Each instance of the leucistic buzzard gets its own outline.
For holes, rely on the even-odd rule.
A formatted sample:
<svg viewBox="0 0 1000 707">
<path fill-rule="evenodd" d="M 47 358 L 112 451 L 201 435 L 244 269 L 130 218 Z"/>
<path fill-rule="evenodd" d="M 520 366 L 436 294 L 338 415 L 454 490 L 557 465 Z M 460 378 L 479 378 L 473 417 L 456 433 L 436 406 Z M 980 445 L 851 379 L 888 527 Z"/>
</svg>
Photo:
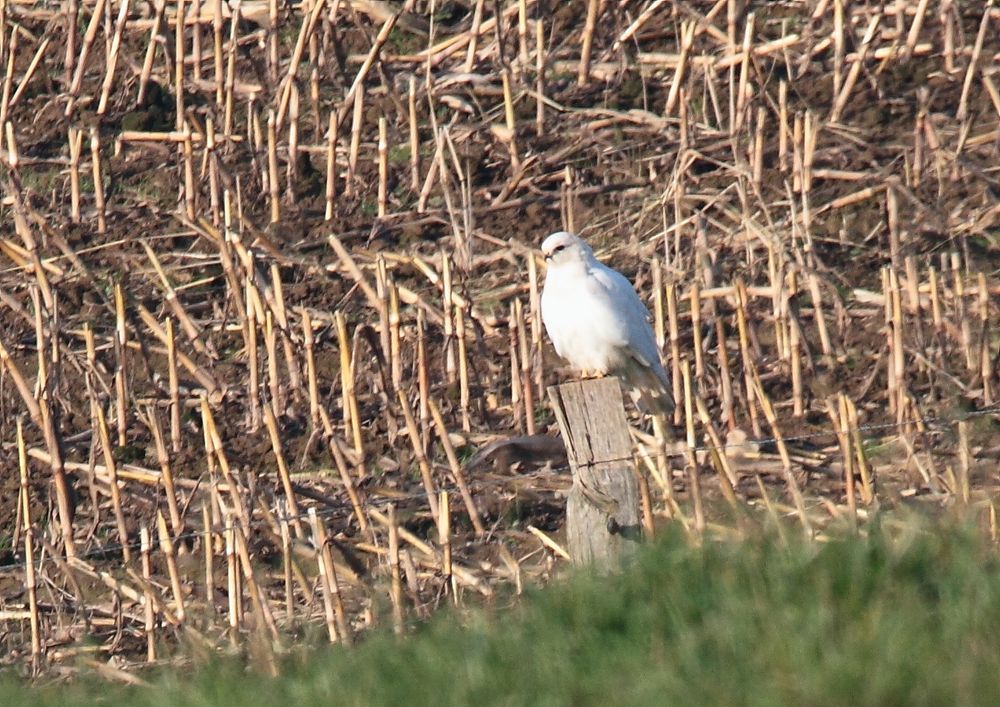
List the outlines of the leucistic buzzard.
<svg viewBox="0 0 1000 707">
<path fill-rule="evenodd" d="M 661 362 L 650 323 L 650 314 L 631 284 L 624 276 L 596 259 L 590 246 L 577 236 L 567 232 L 556 232 L 547 237 L 541 247 L 548 266 L 541 302 L 542 319 L 556 352 L 584 375 L 613 375 L 620 378 L 641 412 L 666 416 L 672 413 L 674 405 L 667 376 Z"/>
</svg>

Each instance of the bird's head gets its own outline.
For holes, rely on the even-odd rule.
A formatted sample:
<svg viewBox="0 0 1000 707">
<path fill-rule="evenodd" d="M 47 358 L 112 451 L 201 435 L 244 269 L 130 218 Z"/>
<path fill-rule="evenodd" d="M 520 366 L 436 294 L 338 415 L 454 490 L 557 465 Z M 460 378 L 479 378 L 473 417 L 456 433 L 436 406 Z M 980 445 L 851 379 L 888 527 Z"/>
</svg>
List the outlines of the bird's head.
<svg viewBox="0 0 1000 707">
<path fill-rule="evenodd" d="M 544 258 L 550 268 L 567 264 L 587 261 L 594 256 L 591 249 L 580 237 L 568 232 L 562 231 L 549 235 L 543 242 L 541 248 Z"/>
</svg>

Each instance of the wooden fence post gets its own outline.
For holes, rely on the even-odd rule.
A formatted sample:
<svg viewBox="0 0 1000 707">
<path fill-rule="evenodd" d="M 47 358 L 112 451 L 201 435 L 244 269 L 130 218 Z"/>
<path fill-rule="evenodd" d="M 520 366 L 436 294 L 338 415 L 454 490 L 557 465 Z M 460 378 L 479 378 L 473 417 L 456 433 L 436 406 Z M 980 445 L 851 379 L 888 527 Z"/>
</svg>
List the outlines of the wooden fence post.
<svg viewBox="0 0 1000 707">
<path fill-rule="evenodd" d="M 548 393 L 566 449 L 573 476 L 573 486 L 567 501 L 567 546 L 573 560 L 577 565 L 592 564 L 601 568 L 612 568 L 626 555 L 633 551 L 641 537 L 639 492 L 632 454 L 632 447 L 619 382 L 614 376 L 548 387 Z"/>
</svg>

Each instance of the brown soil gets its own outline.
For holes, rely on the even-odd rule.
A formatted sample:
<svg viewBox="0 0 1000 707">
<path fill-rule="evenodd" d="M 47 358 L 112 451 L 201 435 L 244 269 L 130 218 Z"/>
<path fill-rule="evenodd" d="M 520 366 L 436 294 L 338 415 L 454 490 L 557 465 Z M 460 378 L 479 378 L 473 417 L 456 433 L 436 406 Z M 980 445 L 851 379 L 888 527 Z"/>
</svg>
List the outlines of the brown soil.
<svg viewBox="0 0 1000 707">
<path fill-rule="evenodd" d="M 403 527 L 435 544 L 436 534 L 395 392 L 384 387 L 389 365 L 381 348 L 378 313 L 327 243 L 331 234 L 341 238 L 374 286 L 379 253 L 393 281 L 440 314 L 443 294 L 411 260 L 417 255 L 440 274 L 442 253 L 452 254 L 455 289 L 466 300 L 470 430 L 462 432 L 461 387 L 447 372 L 444 328 L 429 317 L 426 336 L 431 397 L 440 405 L 463 460 L 492 439 L 522 434 L 524 413 L 511 399 L 509 315 L 514 298 L 522 298 L 530 327 L 526 257 L 545 235 L 573 223 L 607 262 L 626 273 L 652 303 L 652 262 L 658 258 L 679 296 L 679 352 L 693 361 L 689 285 L 770 287 L 768 245 L 775 269 L 799 279 L 788 303 L 801 331 L 805 414 L 792 416 L 791 362 L 779 351 L 771 297 L 755 296 L 746 304 L 750 352 L 792 451 L 794 470 L 819 527 L 847 517 L 843 463 L 825 400 L 841 391 L 858 406 L 861 443 L 876 476 L 875 509 L 917 502 L 952 506 L 969 478 L 970 502 L 989 517 L 1000 454 L 998 294 L 998 110 L 982 77 L 997 69 L 1000 44 L 988 31 L 961 120 L 957 115 L 970 53 L 981 19 L 976 3 L 956 3 L 954 71 L 946 70 L 940 19 L 929 13 L 915 55 L 866 60 L 839 123 L 828 125 L 836 65 L 832 13 L 811 20 L 805 3 L 756 4 L 754 47 L 795 32 L 800 40 L 733 67 L 734 86 L 745 69 L 751 95 L 738 130 L 729 131 L 730 71 L 687 67 L 684 154 L 678 108 L 662 120 L 675 69 L 639 61 L 656 53 L 677 53 L 680 26 L 715 3 L 665 3 L 627 43 L 615 41 L 642 9 L 607 2 L 593 38 L 594 76 L 582 87 L 576 77 L 586 2 L 560 3 L 544 17 L 548 45 L 544 133 L 536 130 L 534 39 L 528 68 L 518 69 L 517 18 L 483 35 L 473 77 L 463 74 L 464 49 L 432 69 L 434 118 L 453 143 L 443 149 L 446 191 L 438 175 L 421 214 L 410 180 L 406 86 L 416 76 L 422 180 L 436 157 L 423 64 L 408 61 L 428 40 L 399 24 L 368 77 L 356 170 L 350 175 L 351 110 L 339 131 L 337 195 L 331 220 L 325 220 L 326 128 L 383 22 L 358 10 L 317 24 L 318 104 L 310 98 L 310 48 L 298 72 L 300 158 L 288 183 L 289 117 L 276 136 L 281 219 L 269 224 L 267 113 L 280 103 L 280 82 L 269 74 L 265 21 L 244 20 L 236 56 L 236 82 L 258 86 L 252 104 L 240 93 L 233 103 L 233 140 L 213 152 L 233 216 L 226 257 L 263 292 L 272 290 L 270 267 L 277 265 L 290 329 L 279 332 L 277 363 L 285 406 L 278 419 L 283 454 L 308 506 L 322 512 L 344 567 L 354 563 L 359 579 L 347 582 L 348 612 L 356 627 L 390 621 L 384 560 L 361 531 L 322 432 L 310 418 L 301 311 L 312 317 L 318 400 L 327 411 L 354 475 L 360 468 L 346 427 L 334 311 L 344 312 L 351 339 L 364 450 L 364 476 L 357 481 L 367 509 L 396 502 Z M 16 420 L 22 419 L 28 449 L 51 449 L 13 382 L 14 366 L 50 411 L 65 463 L 104 465 L 91 404 L 105 407 L 118 465 L 160 471 L 154 439 L 139 413 L 155 402 L 169 445 L 167 353 L 138 312 L 141 304 L 162 324 L 174 314 L 143 244 L 155 252 L 184 310 L 202 332 L 197 349 L 174 318 L 179 350 L 218 380 L 222 393 L 210 403 L 226 458 L 255 514 L 249 549 L 275 608 L 284 601 L 280 544 L 266 531 L 260 505 L 275 513 L 283 492 L 268 431 L 253 421 L 248 352 L 241 326 L 246 283 L 227 280 L 213 217 L 204 141 L 193 143 L 196 224 L 185 218 L 183 143 L 118 141 L 124 131 L 174 130 L 173 25 L 165 27 L 144 106 L 135 101 L 152 18 L 145 3 L 132 9 L 104 115 L 95 113 L 107 67 L 103 28 L 90 53 L 72 116 L 65 115 L 70 85 L 64 66 L 67 18 L 50 10 L 10 2 L 6 11 L 24 30 L 13 65 L 16 90 L 43 35 L 53 39 L 9 118 L 19 163 L 6 152 L 0 271 L 0 340 L 13 362 L 0 381 L 0 453 L 7 469 L 0 486 L 0 600 L 14 609 L 25 605 L 23 527 L 18 511 Z M 534 582 L 550 577 L 556 557 L 525 529 L 531 525 L 560 540 L 568 471 L 529 457 L 468 472 L 489 536 L 476 539 L 457 490 L 452 496 L 455 557 L 487 587 L 509 586 L 517 569 Z M 105 584 L 75 573 L 81 597 L 50 557 L 61 548 L 52 471 L 36 454 L 30 463 L 30 508 L 38 542 L 50 542 L 41 571 L 48 583 L 43 604 L 45 650 L 53 662 L 90 635 L 104 653 L 141 658 L 142 609 L 132 601 L 114 623 L 115 604 Z M 779 509 L 792 506 L 770 424 L 746 396 L 734 296 L 703 309 L 706 373 L 698 385 L 721 431 L 723 416 L 714 319 L 721 316 L 731 371 L 736 426 L 765 440 L 750 457 L 738 450 L 740 502 L 761 509 L 758 473 Z M 207 462 L 197 380 L 182 367 L 182 448 L 168 459 L 180 490 L 185 517 L 183 581 L 192 613 L 225 624 L 225 556 L 216 554 L 217 606 L 204 601 L 199 512 L 220 470 Z M 87 563 L 126 582 L 108 481 L 71 465 L 75 543 Z M 912 257 L 924 299 L 911 311 L 903 288 L 904 379 L 911 403 L 900 419 L 889 410 L 882 269 L 891 265 L 903 283 Z M 804 199 L 794 169 L 798 149 L 779 154 L 779 85 L 786 80 L 789 132 L 797 115 L 821 127 L 811 159 L 812 185 Z M 192 31 L 188 30 L 185 102 L 188 128 L 203 137 L 209 118 L 220 135 L 226 114 L 212 87 L 192 82 Z M 120 485 L 127 531 L 132 541 L 166 509 L 163 488 L 127 479 Z M 114 285 L 124 292 L 128 335 L 125 444 L 117 443 Z M 425 616 L 449 590 L 439 571 L 421 569 L 406 586 L 409 613 Z M 401 387 L 416 404 L 416 305 L 401 308 Z M 49 379 L 40 387 L 34 298 L 42 280 L 31 263 L 35 246 L 56 306 L 42 306 Z M 68 129 L 81 129 L 81 221 L 71 219 Z M 277 77 L 284 77 L 302 19 L 300 11 L 280 10 Z M 469 29 L 471 10 L 462 3 L 446 3 L 436 18 L 435 42 Z M 696 39 L 690 57 L 724 58 L 724 11 Z M 518 173 L 505 140 L 501 71 L 511 67 Z M 378 218 L 378 118 L 388 123 L 387 216 Z M 729 523 L 714 470 L 702 459 L 706 504 L 713 522 Z M 850 14 L 843 77 L 853 62 L 871 10 L 858 6 Z M 89 149 L 98 137 L 107 226 L 99 233 Z M 535 360 L 549 384 L 569 377 L 547 345 Z M 437 483 L 454 488 L 442 446 L 431 434 L 430 454 Z M 295 587 L 301 615 L 322 619 L 320 591 Z M 937 267 L 944 317 L 936 326 L 930 311 L 928 267 Z M 870 51 L 906 44 L 886 16 Z M 214 77 L 211 22 L 202 26 L 203 79 Z M 164 555 L 153 554 L 155 589 L 172 602 Z M 27 631 L 3 636 L 10 662 L 22 663 Z M 892 253 L 886 184 L 898 203 L 898 252 Z M 687 477 L 678 470 L 672 482 L 685 517 L 691 514 Z M 264 335 L 258 330 L 261 397 L 270 400 Z M 759 181 L 752 175 L 757 115 L 763 117 Z M 536 398 L 539 432 L 556 434 L 551 412 Z M 969 413 L 967 459 L 959 453 L 957 418 Z M 303 386 L 294 390 L 281 346 L 286 339 Z M 829 328 L 832 351 L 823 356 L 816 323 L 819 313 Z M 87 362 L 83 326 L 94 331 L 96 364 Z M 955 298 L 956 286 L 973 291 L 985 281 L 989 296 Z M 247 272 L 232 241 L 253 255 L 257 271 Z M 82 2 L 76 52 L 93 8 Z M 818 311 L 807 285 L 814 276 L 823 300 Z M 303 570 L 315 579 L 316 560 L 304 549 Z M 840 204 L 838 199 L 875 187 L 870 197 Z M 668 523 L 669 507 L 656 496 L 658 518 Z M 735 37 L 739 46 L 746 18 L 741 12 Z M 469 247 L 464 261 L 455 231 Z"/>
</svg>

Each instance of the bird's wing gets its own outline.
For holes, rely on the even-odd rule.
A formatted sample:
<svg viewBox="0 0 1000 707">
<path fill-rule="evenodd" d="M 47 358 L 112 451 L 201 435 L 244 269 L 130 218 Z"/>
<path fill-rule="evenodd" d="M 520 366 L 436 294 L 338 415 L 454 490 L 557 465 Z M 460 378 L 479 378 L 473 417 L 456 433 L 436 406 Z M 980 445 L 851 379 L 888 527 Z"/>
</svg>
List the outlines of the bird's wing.
<svg viewBox="0 0 1000 707">
<path fill-rule="evenodd" d="M 590 273 L 606 292 L 620 318 L 619 324 L 622 328 L 623 338 L 631 356 L 641 364 L 651 369 L 666 383 L 666 375 L 661 363 L 658 349 L 650 323 L 650 314 L 630 282 L 620 273 L 602 264 L 598 263 Z"/>
</svg>

